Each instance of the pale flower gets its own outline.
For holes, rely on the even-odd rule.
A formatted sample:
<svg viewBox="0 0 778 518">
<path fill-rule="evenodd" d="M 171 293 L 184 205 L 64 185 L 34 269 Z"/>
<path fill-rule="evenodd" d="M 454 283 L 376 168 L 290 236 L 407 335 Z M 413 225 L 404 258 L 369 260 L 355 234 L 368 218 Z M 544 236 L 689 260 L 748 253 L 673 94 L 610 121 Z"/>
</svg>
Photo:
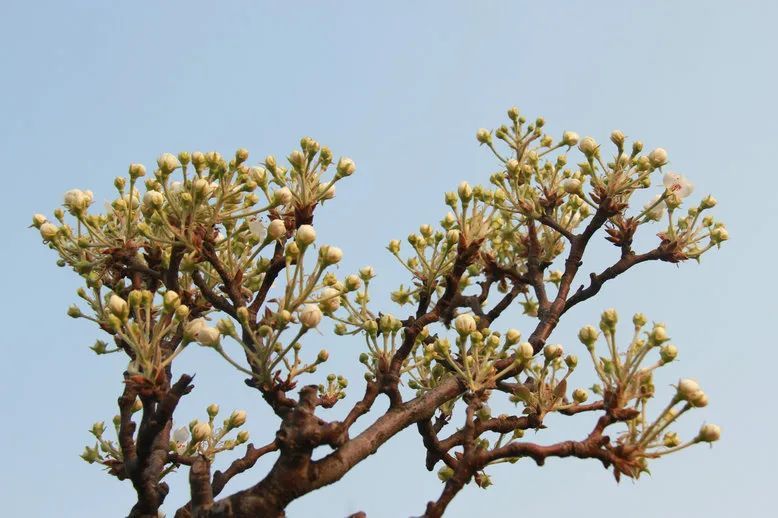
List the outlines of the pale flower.
<svg viewBox="0 0 778 518">
<path fill-rule="evenodd" d="M 248 226 L 250 231 L 253 236 L 257 238 L 260 242 L 264 241 L 267 231 L 264 225 L 259 218 L 253 216 L 248 219 Z"/>
<path fill-rule="evenodd" d="M 330 313 L 336 311 L 341 306 L 340 291 L 337 290 L 331 287 L 325 287 L 320 291 L 319 307 L 325 312 Z"/>
<path fill-rule="evenodd" d="M 677 196 L 678 198 L 683 199 L 692 193 L 694 188 L 693 184 L 682 175 L 673 172 L 669 172 L 664 175 L 663 180 L 664 185 L 669 192 Z"/>
<path fill-rule="evenodd" d="M 306 328 L 313 328 L 319 325 L 322 319 L 322 312 L 316 304 L 305 304 L 298 312 L 298 317 L 302 325 Z"/>
<path fill-rule="evenodd" d="M 183 454 L 186 450 L 190 435 L 189 430 L 185 427 L 181 427 L 176 430 L 172 435 L 171 439 L 175 444 L 175 450 L 179 455 Z"/>
<path fill-rule="evenodd" d="M 467 335 L 477 330 L 477 326 L 476 322 L 474 318 L 471 314 L 463 314 L 456 317 L 455 322 L 455 328 L 457 332 L 461 335 Z"/>
<path fill-rule="evenodd" d="M 646 211 L 646 216 L 649 220 L 658 221 L 663 217 L 666 207 L 666 205 L 664 201 L 659 202 L 660 198 L 660 195 L 656 195 L 652 200 L 647 203 L 644 207 Z"/>
<path fill-rule="evenodd" d="M 177 157 L 170 153 L 165 153 L 157 159 L 157 163 L 160 169 L 164 172 L 169 173 L 181 166 L 181 164 Z"/>
<path fill-rule="evenodd" d="M 211 327 L 204 326 L 197 331 L 196 338 L 197 342 L 204 346 L 209 347 L 214 347 L 219 345 L 220 337 L 221 336 L 219 330 Z"/>
<path fill-rule="evenodd" d="M 268 232 L 271 237 L 275 240 L 279 239 L 287 234 L 286 227 L 284 221 L 280 219 L 276 219 L 271 221 L 268 228 Z"/>
</svg>

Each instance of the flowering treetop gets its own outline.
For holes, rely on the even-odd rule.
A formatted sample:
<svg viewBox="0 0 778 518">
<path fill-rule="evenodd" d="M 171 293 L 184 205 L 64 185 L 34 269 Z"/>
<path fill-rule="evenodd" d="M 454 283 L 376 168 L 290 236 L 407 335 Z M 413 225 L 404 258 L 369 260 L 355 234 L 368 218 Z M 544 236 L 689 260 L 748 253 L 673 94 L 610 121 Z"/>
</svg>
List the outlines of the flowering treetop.
<svg viewBox="0 0 778 518">
<path fill-rule="evenodd" d="M 578 366 L 579 358 L 547 340 L 568 309 L 593 297 L 609 281 L 644 261 L 694 261 L 729 238 L 726 228 L 708 213 L 717 203 L 711 195 L 690 205 L 693 186 L 684 176 L 664 169 L 669 162 L 664 148 L 645 153 L 639 140 L 627 146 L 625 134 L 614 130 L 608 154 L 595 139 L 566 131 L 558 141 L 544 132 L 544 119 L 529 122 L 513 107 L 505 124 L 493 131 L 479 129 L 476 139 L 496 156 L 500 169 L 490 177 L 490 187 L 462 183 L 444 198 L 450 209 L 437 226 L 423 225 L 407 237 L 407 250 L 395 239 L 387 247 L 407 270 L 411 281 L 390 294 L 395 303 L 413 308 L 400 317 L 370 307 L 371 266 L 340 278 L 332 268 L 344 255 L 339 247 L 319 243 L 313 218 L 319 206 L 335 197 L 337 183 L 355 173 L 356 165 L 306 136 L 283 166 L 272 155 L 252 167 L 246 150 L 240 149 L 227 161 L 217 152 L 162 154 L 151 176 L 141 164 L 131 164 L 128 176 L 115 178 L 116 198 L 102 214 L 94 212 L 91 191 L 69 190 L 52 223 L 43 214 L 32 217 L 45 243 L 85 281 L 77 293 L 84 303 L 69 308 L 68 315 L 93 321 L 112 341 L 98 340 L 92 348 L 97 354 L 124 353 L 128 360 L 115 428 L 117 440 L 107 439 L 103 422 L 91 428 L 97 443 L 84 451 L 83 459 L 105 465 L 113 476 L 131 481 L 139 497 L 130 516 L 155 516 L 169 489 L 162 478 L 182 465 L 190 468 L 191 500 L 176 516 L 279 516 L 290 501 L 336 480 L 402 429 L 415 423 L 427 450 L 426 465 L 446 483 L 440 498 L 426 505 L 426 516 L 439 516 L 459 490 L 472 479 L 482 488 L 491 484 L 485 469 L 492 464 L 529 458 L 541 465 L 548 456 L 596 458 L 620 477 L 639 478 L 649 461 L 698 443 L 718 440 L 720 429 L 709 423 L 685 443 L 670 427 L 683 414 L 709 402 L 697 383 L 689 378 L 680 380 L 672 400 L 659 413 L 651 410 L 655 372 L 675 359 L 678 353 L 662 323 L 649 326 L 642 313 L 632 317 L 632 338 L 621 346 L 615 337 L 619 318 L 615 309 L 604 310 L 598 327 L 584 326 L 578 336 L 591 360 L 596 381 L 589 390 L 568 387 L 569 376 Z M 207 407 L 207 418 L 173 430 L 172 420 L 178 401 L 191 390 L 192 375 L 173 376 L 175 360 L 194 343 L 208 347 L 239 371 L 278 415 L 281 424 L 265 446 L 247 445 L 245 456 L 211 475 L 219 453 L 247 443 L 246 413 L 237 409 L 217 428 L 218 404 Z M 347 379 L 333 374 L 308 386 L 330 354 L 317 348 L 311 332 L 326 318 L 333 321 L 336 335 L 362 335 L 365 346 L 358 359 L 365 367 L 365 395 L 339 420 L 328 421 L 316 415 L 317 408 L 330 409 L 346 396 Z M 570 416 L 591 411 L 600 415 L 591 433 L 582 440 L 542 445 L 523 440 L 525 429 L 541 430 L 549 412 Z M 576 287 L 587 244 L 601 232 L 619 250 L 616 262 Z M 251 468 L 260 456 L 278 451 L 274 468 L 249 489 L 216 499 L 232 476 Z M 390 409 L 353 439 L 348 432 L 382 394 L 389 398 Z M 502 313 L 517 302 L 531 323 L 524 340 L 521 330 L 495 325 Z M 642 227 L 660 225 L 654 249 L 633 251 L 633 238 Z M 517 415 L 492 415 L 488 400 L 502 396 L 515 404 Z M 656 194 L 644 207 L 632 208 L 632 196 L 642 189 Z M 462 425 L 445 438 L 439 434 L 455 421 L 457 406 L 464 409 Z M 311 454 L 321 446 L 332 451 L 316 461 Z M 621 430 L 613 438 L 605 432 L 618 426 Z"/>
</svg>

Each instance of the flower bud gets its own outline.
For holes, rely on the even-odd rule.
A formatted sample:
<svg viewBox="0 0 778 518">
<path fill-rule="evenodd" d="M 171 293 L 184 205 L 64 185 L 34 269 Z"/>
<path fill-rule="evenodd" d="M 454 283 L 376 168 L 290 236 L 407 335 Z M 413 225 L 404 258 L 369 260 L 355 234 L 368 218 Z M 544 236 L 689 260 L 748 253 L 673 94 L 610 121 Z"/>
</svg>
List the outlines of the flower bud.
<svg viewBox="0 0 778 518">
<path fill-rule="evenodd" d="M 515 329 L 511 328 L 506 332 L 505 336 L 506 342 L 510 345 L 517 344 L 521 337 L 521 332 Z"/>
<path fill-rule="evenodd" d="M 465 336 L 477 330 L 477 326 L 476 322 L 474 318 L 471 314 L 463 314 L 456 317 L 455 322 L 455 329 L 461 336 Z"/>
<path fill-rule="evenodd" d="M 585 156 L 590 157 L 595 155 L 598 149 L 598 145 L 595 139 L 587 136 L 582 139 L 579 144 L 578 148 Z"/>
<path fill-rule="evenodd" d="M 322 312 L 316 304 L 305 304 L 298 312 L 298 317 L 301 324 L 306 328 L 314 328 L 318 326 L 322 319 Z"/>
<path fill-rule="evenodd" d="M 275 219 L 270 222 L 267 229 L 268 234 L 272 239 L 277 240 L 285 236 L 287 231 L 284 221 L 280 219 Z"/>
<path fill-rule="evenodd" d="M 58 233 L 58 227 L 51 223 L 45 222 L 40 225 L 40 233 L 44 240 L 49 241 L 54 239 Z"/>
<path fill-rule="evenodd" d="M 342 258 L 343 254 L 341 249 L 337 247 L 331 246 L 325 246 L 320 249 L 320 255 L 326 265 L 330 265 L 337 264 Z"/>
<path fill-rule="evenodd" d="M 728 240 L 728 232 L 725 227 L 721 226 L 715 228 L 710 231 L 710 238 L 713 243 L 720 243 L 724 241 Z"/>
<path fill-rule="evenodd" d="M 248 441 L 250 436 L 248 431 L 245 430 L 241 430 L 237 435 L 236 439 L 238 444 L 242 444 Z"/>
<path fill-rule="evenodd" d="M 579 140 L 579 136 L 576 132 L 570 131 L 564 131 L 562 138 L 562 144 L 569 146 L 573 146 L 577 144 Z"/>
<path fill-rule="evenodd" d="M 165 153 L 157 159 L 157 163 L 160 170 L 164 173 L 170 173 L 181 165 L 177 157 L 169 153 Z M 132 165 L 131 167 L 130 173 L 132 176 Z M 140 164 L 132 164 L 135 166 Z"/>
<path fill-rule="evenodd" d="M 709 195 L 708 195 L 701 201 L 700 206 L 701 208 L 706 209 L 712 208 L 716 206 L 717 202 L 717 201 L 713 196 Z"/>
<path fill-rule="evenodd" d="M 663 445 L 668 448 L 672 448 L 677 446 L 681 444 L 681 440 L 678 434 L 674 432 L 667 432 L 663 437 Z"/>
<path fill-rule="evenodd" d="M 208 415 L 212 418 L 216 416 L 219 412 L 219 405 L 214 403 L 207 407 L 207 411 Z"/>
<path fill-rule="evenodd" d="M 329 357 L 329 352 L 325 349 L 321 349 L 323 350 L 320 350 L 317 356 L 316 362 L 319 363 L 323 363 L 327 361 Z"/>
<path fill-rule="evenodd" d="M 697 392 L 701 390 L 699 384 L 695 381 L 691 379 L 682 379 L 678 381 L 677 390 L 677 397 L 682 400 L 688 400 Z"/>
<path fill-rule="evenodd" d="M 183 321 L 188 317 L 190 312 L 189 308 L 185 305 L 181 304 L 175 310 L 175 318 L 179 321 Z"/>
<path fill-rule="evenodd" d="M 232 412 L 229 418 L 228 424 L 229 428 L 237 428 L 241 426 L 246 422 L 246 418 L 247 414 L 244 410 L 236 410 Z"/>
<path fill-rule="evenodd" d="M 198 421 L 191 429 L 192 442 L 197 443 L 205 440 L 211 436 L 211 426 L 207 423 Z"/>
<path fill-rule="evenodd" d="M 345 157 L 341 157 L 338 162 L 337 167 L 337 176 L 341 177 L 345 177 L 349 176 L 355 172 L 356 168 L 354 161 L 350 158 Z"/>
<path fill-rule="evenodd" d="M 605 325 L 607 328 L 612 329 L 616 326 L 618 319 L 618 315 L 616 310 L 612 308 L 605 310 L 601 315 L 601 323 Z"/>
<path fill-rule="evenodd" d="M 437 474 L 438 478 L 443 482 L 448 481 L 454 474 L 453 469 L 446 465 L 442 466 Z"/>
<path fill-rule="evenodd" d="M 656 343 L 661 343 L 667 341 L 669 337 L 664 326 L 660 324 L 655 324 L 652 330 L 649 335 L 650 340 Z"/>
<path fill-rule="evenodd" d="M 132 163 L 129 168 L 129 173 L 130 177 L 134 179 L 145 176 L 146 172 L 146 167 L 141 164 Z"/>
<path fill-rule="evenodd" d="M 283 187 L 274 191 L 272 197 L 272 201 L 274 205 L 287 205 L 292 200 L 293 196 L 290 190 L 286 187 Z"/>
<path fill-rule="evenodd" d="M 458 193 L 459 197 L 463 202 L 467 202 L 472 198 L 473 194 L 473 190 L 469 183 L 464 181 L 459 184 L 458 189 Z"/>
<path fill-rule="evenodd" d="M 144 206 L 151 208 L 161 208 L 164 203 L 164 195 L 157 191 L 152 190 L 145 193 L 143 198 L 143 202 Z"/>
<path fill-rule="evenodd" d="M 226 317 L 218 320 L 216 327 L 220 334 L 224 336 L 237 336 L 235 325 L 231 319 Z"/>
<path fill-rule="evenodd" d="M 580 180 L 572 178 L 568 178 L 561 181 L 560 185 L 564 191 L 569 194 L 577 194 L 581 192 L 582 188 L 582 183 Z"/>
<path fill-rule="evenodd" d="M 375 272 L 372 266 L 363 266 L 359 271 L 359 275 L 362 280 L 366 282 L 375 277 Z"/>
<path fill-rule="evenodd" d="M 219 345 L 220 341 L 220 333 L 218 329 L 210 327 L 204 326 L 197 332 L 196 340 L 203 346 L 208 347 L 215 347 Z"/>
<path fill-rule="evenodd" d="M 588 393 L 585 389 L 579 388 L 578 388 L 573 391 L 572 395 L 573 399 L 576 403 L 584 403 L 588 398 Z"/>
<path fill-rule="evenodd" d="M 704 424 L 701 428 L 697 437 L 699 441 L 712 443 L 720 439 L 721 432 L 720 427 L 714 424 Z"/>
<path fill-rule="evenodd" d="M 668 163 L 668 155 L 665 149 L 661 148 L 656 148 L 649 153 L 648 157 L 650 162 L 653 167 L 660 167 Z"/>
<path fill-rule="evenodd" d="M 694 407 L 699 408 L 704 407 L 708 405 L 708 398 L 706 394 L 702 390 L 698 390 L 691 395 L 688 400 Z"/>
<path fill-rule="evenodd" d="M 570 370 L 571 370 L 575 369 L 578 363 L 578 357 L 572 354 L 565 357 L 565 363 Z"/>
<path fill-rule="evenodd" d="M 677 357 L 678 353 L 677 347 L 672 344 L 667 344 L 662 346 L 660 350 L 660 356 L 663 363 L 668 363 L 673 361 Z"/>
<path fill-rule="evenodd" d="M 519 359 L 527 361 L 532 359 L 534 355 L 534 349 L 532 345 L 528 342 L 524 342 L 519 345 L 517 351 L 517 355 Z"/>
<path fill-rule="evenodd" d="M 563 346 L 556 344 L 545 345 L 543 352 L 545 357 L 547 361 L 551 361 L 557 358 L 560 358 L 564 353 Z"/>
<path fill-rule="evenodd" d="M 108 308 L 112 314 L 122 319 L 126 319 L 129 314 L 129 308 L 127 302 L 119 296 L 112 294 L 109 299 Z"/>
<path fill-rule="evenodd" d="M 610 139 L 614 144 L 620 148 L 622 148 L 625 141 L 625 135 L 619 130 L 613 130 L 610 135 Z"/>
<path fill-rule="evenodd" d="M 174 310 L 181 304 L 179 296 L 177 292 L 173 291 L 167 291 L 163 296 L 163 306 L 165 310 L 169 312 Z"/>
<path fill-rule="evenodd" d="M 296 234 L 295 239 L 299 246 L 303 248 L 311 244 L 315 241 L 316 237 L 316 233 L 314 229 L 311 225 L 304 224 L 299 227 Z"/>
<path fill-rule="evenodd" d="M 400 248 L 401 244 L 400 241 L 395 239 L 396 240 L 391 240 L 387 248 L 392 254 L 395 254 L 399 253 Z"/>
<path fill-rule="evenodd" d="M 476 134 L 477 141 L 481 144 L 488 144 L 492 142 L 492 136 L 490 131 L 484 128 L 480 128 Z"/>
</svg>

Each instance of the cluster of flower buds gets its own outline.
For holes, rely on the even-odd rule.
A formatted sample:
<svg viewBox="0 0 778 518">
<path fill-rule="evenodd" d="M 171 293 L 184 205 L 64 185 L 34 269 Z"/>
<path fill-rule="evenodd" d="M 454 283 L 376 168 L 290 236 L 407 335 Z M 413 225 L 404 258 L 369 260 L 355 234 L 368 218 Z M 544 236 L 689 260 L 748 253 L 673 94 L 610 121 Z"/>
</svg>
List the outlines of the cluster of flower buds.
<svg viewBox="0 0 778 518">
<path fill-rule="evenodd" d="M 647 319 L 641 312 L 632 317 L 633 337 L 626 350 L 622 351 L 617 347 L 616 332 L 619 318 L 615 309 L 607 309 L 602 313 L 598 330 L 592 326 L 585 326 L 578 332 L 578 337 L 590 353 L 596 373 L 601 383 L 592 388 L 595 393 L 608 394 L 608 402 L 615 408 L 634 410 L 634 418 L 626 420 L 627 430 L 617 439 L 625 452 L 629 452 L 629 457 L 618 469 L 626 475 L 637 478 L 647 467 L 647 459 L 656 458 L 679 450 L 699 442 L 713 442 L 719 438 L 720 430 L 716 425 L 704 425 L 697 436 L 684 444 L 678 434 L 667 430 L 681 415 L 691 409 L 707 406 L 709 400 L 696 381 L 684 378 L 678 382 L 675 394 L 663 411 L 653 420 L 648 420 L 647 403 L 655 394 L 653 379 L 655 370 L 675 360 L 678 354 L 678 348 L 671 343 L 664 324 L 655 323 L 646 331 Z M 604 340 L 607 350 L 607 355 L 597 356 L 596 345 L 600 338 Z M 659 356 L 651 365 L 643 365 L 652 353 Z"/>
<path fill-rule="evenodd" d="M 194 420 L 187 426 L 177 428 L 171 435 L 170 446 L 170 451 L 182 456 L 203 455 L 212 461 L 218 453 L 231 450 L 238 446 L 247 442 L 250 434 L 245 430 L 239 430 L 246 423 L 246 412 L 242 410 L 235 410 L 224 420 L 221 427 L 217 427 L 215 421 L 220 409 L 217 404 L 210 404 L 206 410 L 209 419 L 204 421 Z M 177 466 L 174 462 L 163 473 L 171 472 Z M 231 438 L 226 438 L 233 430 L 238 430 L 235 436 Z"/>
</svg>

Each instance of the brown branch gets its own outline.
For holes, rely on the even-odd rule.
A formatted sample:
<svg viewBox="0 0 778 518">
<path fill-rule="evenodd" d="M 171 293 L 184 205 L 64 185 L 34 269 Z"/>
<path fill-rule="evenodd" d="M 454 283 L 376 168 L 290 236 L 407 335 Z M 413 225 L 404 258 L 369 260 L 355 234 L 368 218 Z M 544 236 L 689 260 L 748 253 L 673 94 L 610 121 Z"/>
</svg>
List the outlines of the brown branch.
<svg viewBox="0 0 778 518">
<path fill-rule="evenodd" d="M 630 268 L 640 263 L 652 260 L 660 260 L 666 255 L 660 246 L 644 254 L 630 254 L 622 256 L 616 263 L 609 267 L 599 274 L 590 273 L 590 283 L 588 287 L 581 286 L 566 302 L 562 314 L 577 304 L 590 298 L 598 293 L 605 282 L 616 277 Z"/>
<path fill-rule="evenodd" d="M 213 503 L 214 494 L 210 478 L 210 462 L 206 457 L 199 455 L 193 462 L 189 472 L 189 479 L 191 494 L 191 507 L 193 515 L 197 516 L 202 512 L 209 510 Z"/>
<path fill-rule="evenodd" d="M 241 458 L 234 460 L 225 471 L 216 471 L 213 476 L 212 488 L 214 496 L 218 495 L 233 477 L 252 468 L 261 457 L 266 454 L 278 450 L 278 445 L 275 440 L 270 443 L 259 448 L 255 448 L 253 444 L 249 444 L 245 455 Z"/>
<path fill-rule="evenodd" d="M 249 310 L 254 316 L 258 313 L 267 296 L 268 292 L 278 275 L 285 267 L 284 244 L 281 240 L 275 244 L 274 254 L 266 271 L 261 285 L 254 299 L 249 306 Z"/>
<path fill-rule="evenodd" d="M 225 298 L 215 292 L 210 288 L 200 272 L 196 269 L 192 274 L 192 278 L 193 282 L 200 290 L 205 299 L 209 302 L 216 308 L 227 313 L 237 319 L 237 314 L 234 306 Z"/>
<path fill-rule="evenodd" d="M 171 248 L 171 252 L 168 269 L 164 271 L 164 283 L 168 290 L 179 292 L 179 283 L 178 276 L 180 265 L 186 249 L 182 244 L 176 244 Z"/>
<path fill-rule="evenodd" d="M 575 238 L 574 234 L 567 229 L 562 226 L 547 215 L 543 215 L 538 218 L 539 222 L 559 233 L 567 239 L 572 242 Z"/>
</svg>

